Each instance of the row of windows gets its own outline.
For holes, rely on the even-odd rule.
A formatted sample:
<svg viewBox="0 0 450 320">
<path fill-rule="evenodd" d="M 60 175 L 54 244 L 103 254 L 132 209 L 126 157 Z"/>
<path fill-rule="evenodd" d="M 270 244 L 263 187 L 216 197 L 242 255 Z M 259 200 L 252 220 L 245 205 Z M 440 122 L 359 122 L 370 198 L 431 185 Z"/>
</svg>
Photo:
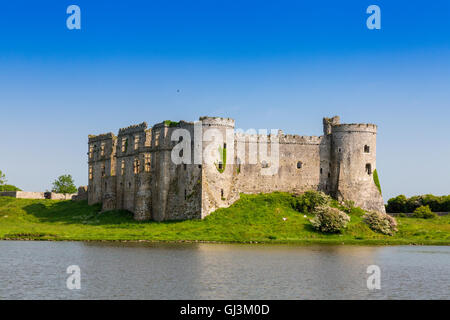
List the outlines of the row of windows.
<svg viewBox="0 0 450 320">
<path fill-rule="evenodd" d="M 145 154 L 144 157 L 144 171 L 146 172 L 150 172 L 151 166 L 151 155 L 149 154 Z M 137 158 L 135 158 L 133 162 L 133 171 L 136 175 L 137 174 L 141 172 L 141 161 Z M 122 175 L 126 174 L 125 173 L 125 160 L 121 160 L 120 174 Z M 106 171 L 105 164 L 101 164 L 101 176 L 104 177 L 106 176 Z M 93 172 L 93 167 L 91 164 L 89 167 L 89 179 L 92 180 L 93 178 L 94 170 Z"/>
</svg>

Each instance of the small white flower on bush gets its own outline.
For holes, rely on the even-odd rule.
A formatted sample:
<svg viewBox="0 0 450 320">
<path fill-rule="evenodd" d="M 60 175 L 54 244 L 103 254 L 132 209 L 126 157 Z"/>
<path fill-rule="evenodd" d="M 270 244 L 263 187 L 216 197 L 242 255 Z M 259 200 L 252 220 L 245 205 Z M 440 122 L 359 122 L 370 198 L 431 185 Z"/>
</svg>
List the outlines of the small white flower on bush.
<svg viewBox="0 0 450 320">
<path fill-rule="evenodd" d="M 314 218 L 310 220 L 313 227 L 318 230 L 325 233 L 336 233 L 341 231 L 346 228 L 347 224 L 350 220 L 350 218 L 348 215 L 336 208 L 326 206 L 322 206 L 315 209 L 316 214 Z"/>
<path fill-rule="evenodd" d="M 397 223 L 395 219 L 389 215 L 382 213 L 374 211 L 369 211 L 363 216 L 363 220 L 373 231 L 381 233 L 388 235 L 393 235 L 394 232 L 398 231 L 397 227 Z"/>
<path fill-rule="evenodd" d="M 282 218 L 284 222 L 285 221 L 288 219 L 284 217 Z"/>
</svg>

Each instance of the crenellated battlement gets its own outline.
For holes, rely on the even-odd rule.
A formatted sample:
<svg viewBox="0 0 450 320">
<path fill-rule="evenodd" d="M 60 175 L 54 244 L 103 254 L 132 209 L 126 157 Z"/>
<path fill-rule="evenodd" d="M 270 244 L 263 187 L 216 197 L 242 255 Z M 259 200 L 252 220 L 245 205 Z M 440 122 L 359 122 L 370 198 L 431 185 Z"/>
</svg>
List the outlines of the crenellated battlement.
<svg viewBox="0 0 450 320">
<path fill-rule="evenodd" d="M 142 122 L 142 123 L 134 125 L 128 126 L 129 127 L 119 129 L 119 136 L 124 135 L 133 134 L 133 133 L 145 131 L 147 128 L 148 127 L 146 122 Z"/>
<path fill-rule="evenodd" d="M 204 126 L 208 126 L 223 127 L 234 128 L 235 124 L 235 120 L 230 118 L 215 117 L 211 117 L 203 116 L 199 118 L 199 121 L 202 121 L 202 125 Z"/>
<path fill-rule="evenodd" d="M 273 136 L 280 144 L 320 144 L 324 136 L 303 136 L 299 135 L 285 134 L 280 130 L 279 130 L 277 135 Z M 269 144 L 272 141 L 272 135 L 258 134 L 252 134 L 239 132 L 235 132 L 235 140 L 241 142 L 249 141 L 253 142 L 262 141 L 266 140 Z"/>
<path fill-rule="evenodd" d="M 106 133 L 97 135 L 90 135 L 88 136 L 89 142 L 90 143 L 106 140 L 112 139 L 116 137 L 115 136 L 113 133 L 109 132 L 110 133 Z"/>
<path fill-rule="evenodd" d="M 360 123 L 358 124 L 342 124 L 334 125 L 330 128 L 332 133 L 343 132 L 365 132 L 376 133 L 377 131 L 377 125 L 373 124 L 365 123 L 367 124 Z"/>
</svg>

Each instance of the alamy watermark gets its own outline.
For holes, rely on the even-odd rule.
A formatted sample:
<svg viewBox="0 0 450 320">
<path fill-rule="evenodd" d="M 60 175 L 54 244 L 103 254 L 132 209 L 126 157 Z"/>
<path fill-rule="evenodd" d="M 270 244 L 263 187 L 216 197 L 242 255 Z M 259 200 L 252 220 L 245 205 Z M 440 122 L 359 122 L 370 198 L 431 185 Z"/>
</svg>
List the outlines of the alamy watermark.
<svg viewBox="0 0 450 320">
<path fill-rule="evenodd" d="M 77 29 L 77 30 L 81 29 L 81 10 L 79 6 L 77 5 L 69 5 L 67 8 L 66 13 L 71 15 L 67 17 L 66 24 L 66 25 L 69 30 L 72 30 Z"/>
<path fill-rule="evenodd" d="M 381 270 L 379 266 L 375 265 L 371 265 L 367 267 L 366 273 L 371 275 L 367 278 L 367 288 L 370 290 L 380 290 L 381 288 Z"/>
<path fill-rule="evenodd" d="M 381 29 L 381 10 L 379 6 L 375 5 L 371 5 L 367 8 L 366 13 L 368 14 L 372 14 L 367 18 L 366 23 L 366 25 L 369 30 L 377 29 L 377 30 Z"/>
<path fill-rule="evenodd" d="M 81 289 L 81 270 L 79 266 L 77 265 L 71 265 L 66 269 L 66 273 L 71 275 L 67 278 L 66 283 L 66 285 L 67 289 L 72 290 L 77 290 Z"/>
<path fill-rule="evenodd" d="M 279 137 L 278 130 L 272 129 L 269 134 L 267 129 L 261 129 L 257 131 L 253 128 L 245 131 L 239 129 L 235 130 L 230 128 L 220 130 L 217 128 L 209 128 L 205 130 L 201 121 L 194 123 L 194 130 L 192 135 L 190 130 L 183 128 L 178 128 L 172 131 L 170 139 L 176 143 L 171 152 L 171 160 L 174 164 L 178 165 L 182 164 L 213 165 L 219 169 L 223 168 L 227 165 L 261 164 L 261 175 L 274 175 L 278 173 L 279 163 Z"/>
</svg>

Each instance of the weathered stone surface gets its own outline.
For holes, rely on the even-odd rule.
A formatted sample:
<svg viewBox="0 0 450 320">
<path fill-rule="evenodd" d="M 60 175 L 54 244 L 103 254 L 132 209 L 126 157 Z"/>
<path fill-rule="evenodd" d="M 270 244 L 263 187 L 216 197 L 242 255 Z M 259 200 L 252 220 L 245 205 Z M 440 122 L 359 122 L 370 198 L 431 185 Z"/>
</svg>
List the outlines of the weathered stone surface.
<svg viewBox="0 0 450 320">
<path fill-rule="evenodd" d="M 364 209 L 385 212 L 382 198 L 373 180 L 373 172 L 376 168 L 376 139 L 377 127 L 372 124 L 340 124 L 339 117 L 323 118 L 324 135 L 320 137 L 285 135 L 280 129 L 275 137 L 234 132 L 234 119 L 202 116 L 200 120 L 203 130 L 214 129 L 223 135 L 227 147 L 226 162 L 220 171 L 217 163 L 209 163 L 203 158 L 201 164 L 174 164 L 171 160 L 171 152 L 177 141 L 170 141 L 173 131 L 180 128 L 188 130 L 193 140 L 196 125 L 191 122 L 162 122 L 148 129 L 146 122 L 120 130 L 117 137 L 110 133 L 89 137 L 89 173 L 88 200 L 90 204 L 102 202 L 103 210 L 122 209 L 132 211 L 136 220 L 175 220 L 203 218 L 218 208 L 229 206 L 238 199 L 240 193 L 254 193 L 280 191 L 299 193 L 309 190 L 320 190 L 340 200 L 351 200 Z M 279 159 L 278 170 L 273 174 L 265 175 L 261 169 L 271 168 L 272 162 L 258 159 L 252 163 L 248 153 L 264 138 L 268 141 L 268 154 L 271 153 L 270 139 L 279 140 Z M 210 142 L 203 139 L 191 143 L 192 151 L 198 146 L 204 153 Z M 245 149 L 239 149 L 238 145 L 244 145 Z"/>
</svg>

